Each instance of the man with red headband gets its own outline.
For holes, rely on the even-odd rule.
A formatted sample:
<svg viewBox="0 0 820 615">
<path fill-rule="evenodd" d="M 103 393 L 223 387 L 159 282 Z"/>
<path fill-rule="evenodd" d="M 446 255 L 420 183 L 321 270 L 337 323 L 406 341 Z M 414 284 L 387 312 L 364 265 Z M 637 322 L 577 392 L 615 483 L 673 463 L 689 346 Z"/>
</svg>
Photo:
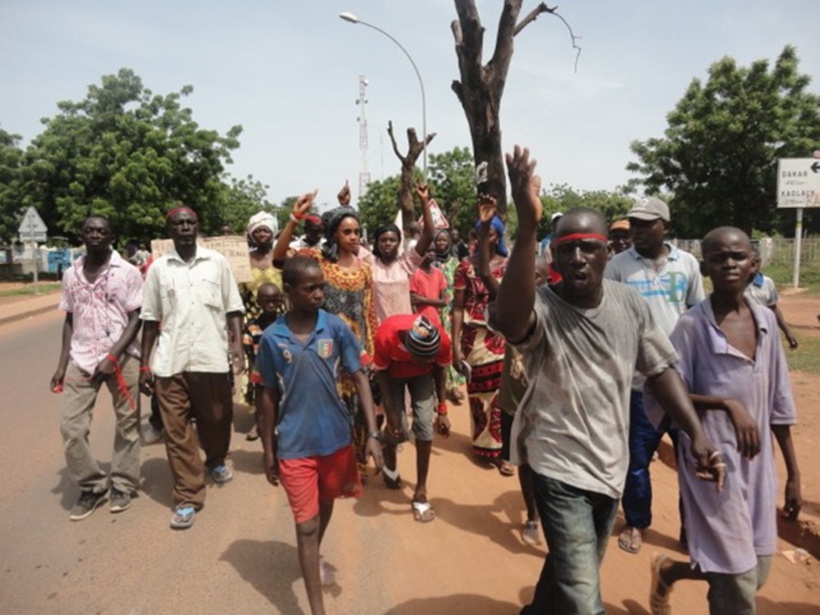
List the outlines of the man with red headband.
<svg viewBox="0 0 820 615">
<path fill-rule="evenodd" d="M 604 613 L 600 590 L 599 570 L 610 536 L 627 470 L 630 383 L 636 368 L 649 379 L 665 409 L 691 438 L 691 451 L 701 477 L 715 480 L 721 489 L 726 465 L 703 431 L 684 384 L 673 367 L 676 355 L 669 340 L 655 323 L 645 303 L 632 287 L 603 279 L 609 253 L 606 222 L 598 211 L 580 207 L 566 212 L 557 225 L 550 247 L 562 282 L 536 288 L 534 255 L 538 222 L 541 216 L 540 183 L 528 151 L 518 148 L 506 158 L 518 220 L 517 238 L 499 289 L 490 324 L 522 352 L 528 385 L 514 420 L 511 446 L 513 459 L 528 463 L 532 470 L 534 493 L 549 552 L 531 603 L 521 613 Z"/>
<path fill-rule="evenodd" d="M 169 212 L 166 223 L 175 248 L 154 262 L 148 273 L 145 284 L 142 318 L 144 322 L 140 384 L 146 395 L 156 391 L 166 435 L 166 451 L 174 482 L 174 499 L 175 511 L 170 524 L 173 529 L 191 528 L 196 513 L 205 503 L 204 468 L 207 467 L 215 484 L 225 484 L 233 478 L 225 459 L 229 449 L 233 410 L 228 360 L 229 343 L 235 373 L 242 373 L 244 360 L 241 339 L 243 306 L 234 277 L 225 257 L 217 252 L 197 246 L 197 215 L 189 207 L 178 207 Z M 206 454 L 204 465 L 199 452 L 200 443 Z"/>
</svg>

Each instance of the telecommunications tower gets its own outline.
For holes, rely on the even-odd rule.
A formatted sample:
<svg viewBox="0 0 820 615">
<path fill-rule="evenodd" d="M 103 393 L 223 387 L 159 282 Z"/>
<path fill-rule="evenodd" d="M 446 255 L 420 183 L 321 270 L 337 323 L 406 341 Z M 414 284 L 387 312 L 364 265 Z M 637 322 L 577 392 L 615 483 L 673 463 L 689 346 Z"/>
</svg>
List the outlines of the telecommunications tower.
<svg viewBox="0 0 820 615">
<path fill-rule="evenodd" d="M 366 113 L 366 105 L 368 101 L 366 97 L 366 89 L 369 83 L 367 78 L 363 75 L 359 75 L 359 97 L 356 101 L 356 105 L 360 107 L 359 115 L 357 119 L 359 126 L 359 138 L 360 160 L 361 166 L 359 176 L 358 195 L 358 199 L 361 199 L 366 190 L 370 180 L 370 175 L 368 167 L 368 139 Z"/>
</svg>

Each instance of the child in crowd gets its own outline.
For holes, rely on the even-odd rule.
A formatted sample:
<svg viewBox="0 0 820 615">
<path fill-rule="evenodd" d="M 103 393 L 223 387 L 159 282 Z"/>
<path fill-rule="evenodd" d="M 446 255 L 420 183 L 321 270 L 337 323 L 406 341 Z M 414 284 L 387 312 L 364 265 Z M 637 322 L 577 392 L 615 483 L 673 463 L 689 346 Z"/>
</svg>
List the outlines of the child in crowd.
<svg viewBox="0 0 820 615">
<path fill-rule="evenodd" d="M 283 286 L 289 302 L 288 312 L 265 331 L 259 346 L 257 368 L 264 386 L 260 393 L 261 429 L 266 477 L 273 486 L 282 483 L 295 519 L 299 560 L 312 615 L 325 615 L 321 585 L 332 585 L 331 572 L 320 555 L 320 544 L 330 521 L 335 498 L 361 495 L 361 483 L 352 443 L 349 416 L 336 388 L 340 370 L 343 366 L 352 376 L 367 426 L 366 453 L 373 457 L 378 472 L 383 464 L 380 433 L 377 429 L 370 387 L 360 362 L 361 346 L 352 331 L 340 318 L 321 309 L 324 299 L 324 276 L 318 263 L 309 257 L 295 256 L 287 261 L 283 270 Z"/>
<path fill-rule="evenodd" d="M 759 251 L 753 246 L 752 251 L 752 270 L 745 292 L 746 297 L 762 306 L 770 308 L 774 313 L 778 326 L 785 336 L 790 348 L 795 351 L 798 347 L 798 341 L 792 334 L 784 317 L 778 306 L 779 296 L 775 283 L 770 277 L 764 275 L 760 270 L 761 261 Z"/>
<path fill-rule="evenodd" d="M 415 313 L 425 316 L 434 323 L 441 323 L 441 309 L 447 305 L 447 281 L 442 271 L 438 268 L 433 266 L 436 261 L 436 250 L 435 245 L 431 243 L 420 266 L 413 274 L 410 282 L 411 300 Z"/>
<path fill-rule="evenodd" d="M 255 417 L 254 423 L 246 437 L 250 442 L 259 438 L 258 431 L 259 413 L 255 411 L 254 401 L 261 384 L 258 373 L 254 368 L 258 347 L 265 329 L 275 321 L 279 316 L 285 312 L 284 299 L 281 289 L 274 283 L 264 283 L 257 289 L 256 302 L 262 311 L 259 316 L 246 322 L 243 332 L 243 346 L 249 368 L 249 384 L 245 397 L 246 403 L 250 404 Z"/>
<path fill-rule="evenodd" d="M 664 555 L 653 556 L 650 601 L 652 615 L 671 614 L 670 593 L 675 582 L 685 579 L 706 581 L 709 585 L 708 599 L 711 615 L 749 615 L 755 613 L 755 594 L 766 580 L 777 545 L 776 496 L 777 481 L 772 436 L 777 440 L 785 460 L 788 477 L 786 486 L 784 512 L 788 519 L 797 519 L 801 504 L 798 467 L 789 427 L 797 421 L 784 352 L 778 339 L 775 316 L 771 311 L 743 299 L 746 285 L 754 267 L 750 240 L 743 231 L 730 227 L 721 227 L 709 232 L 702 242 L 703 272 L 710 277 L 714 289 L 712 295 L 681 316 L 670 337 L 681 358 L 677 368 L 687 385 L 707 436 L 717 444 L 728 470 L 724 489 L 718 492 L 696 478 L 688 445 L 679 445 L 677 467 L 691 562 L 675 561 Z"/>
</svg>

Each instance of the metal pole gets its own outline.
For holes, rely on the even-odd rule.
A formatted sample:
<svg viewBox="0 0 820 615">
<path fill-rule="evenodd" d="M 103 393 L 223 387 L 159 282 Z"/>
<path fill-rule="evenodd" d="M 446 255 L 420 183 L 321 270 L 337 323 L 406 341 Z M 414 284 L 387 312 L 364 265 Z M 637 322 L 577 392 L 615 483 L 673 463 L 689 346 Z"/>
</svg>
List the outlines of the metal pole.
<svg viewBox="0 0 820 615">
<path fill-rule="evenodd" d="M 387 37 L 397 45 L 405 55 L 410 62 L 414 70 L 418 80 L 420 88 L 422 101 L 423 143 L 423 178 L 426 183 L 427 177 L 427 134 L 426 111 L 426 101 L 425 90 L 422 78 L 415 62 L 410 54 L 407 50 L 399 41 L 386 31 L 370 23 L 360 20 L 352 23 L 358 23 L 374 29 Z"/>
<path fill-rule="evenodd" d="M 796 209 L 797 214 L 796 218 L 795 235 L 794 248 L 793 283 L 794 289 L 799 288 L 799 273 L 801 257 L 802 231 L 803 209 L 802 207 Z"/>
</svg>

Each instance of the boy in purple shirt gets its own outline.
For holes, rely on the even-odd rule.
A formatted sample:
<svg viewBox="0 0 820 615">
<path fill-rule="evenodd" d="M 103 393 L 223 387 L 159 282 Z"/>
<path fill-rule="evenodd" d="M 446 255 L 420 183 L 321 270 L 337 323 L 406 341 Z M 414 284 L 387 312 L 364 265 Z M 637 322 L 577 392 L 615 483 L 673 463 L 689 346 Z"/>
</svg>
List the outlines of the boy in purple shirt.
<svg viewBox="0 0 820 615">
<path fill-rule="evenodd" d="M 712 279 L 714 293 L 681 317 L 670 338 L 681 358 L 677 368 L 687 385 L 708 437 L 716 443 L 728 467 L 724 491 L 703 488 L 692 470 L 693 461 L 686 445 L 678 447 L 678 472 L 691 562 L 675 561 L 663 555 L 653 556 L 650 601 L 652 615 L 671 614 L 670 595 L 674 582 L 684 579 L 708 581 L 710 614 L 746 615 L 755 613 L 755 593 L 766 581 L 777 540 L 776 514 L 777 486 L 772 435 L 781 447 L 788 474 L 783 512 L 789 519 L 796 520 L 801 504 L 798 467 L 789 429 L 797 421 L 784 353 L 778 339 L 776 319 L 771 311 L 744 299 L 744 290 L 753 266 L 750 240 L 739 228 L 721 227 L 709 232 L 702 243 L 704 273 Z"/>
<path fill-rule="evenodd" d="M 373 457 L 377 470 L 383 466 L 380 433 L 377 429 L 369 384 L 360 364 L 361 347 L 351 329 L 337 316 L 320 309 L 324 299 L 324 277 L 317 261 L 297 255 L 286 262 L 283 272 L 283 285 L 291 308 L 264 332 L 256 364 L 264 386 L 258 402 L 261 413 L 260 427 L 263 445 L 266 477 L 273 486 L 282 483 L 295 519 L 299 561 L 313 615 L 325 614 L 321 585 L 333 584 L 319 553 L 320 544 L 329 523 L 335 498 L 360 495 L 361 487 L 347 411 L 339 396 L 336 385 L 340 368 L 344 367 L 352 375 L 368 427 L 366 450 Z"/>
</svg>

